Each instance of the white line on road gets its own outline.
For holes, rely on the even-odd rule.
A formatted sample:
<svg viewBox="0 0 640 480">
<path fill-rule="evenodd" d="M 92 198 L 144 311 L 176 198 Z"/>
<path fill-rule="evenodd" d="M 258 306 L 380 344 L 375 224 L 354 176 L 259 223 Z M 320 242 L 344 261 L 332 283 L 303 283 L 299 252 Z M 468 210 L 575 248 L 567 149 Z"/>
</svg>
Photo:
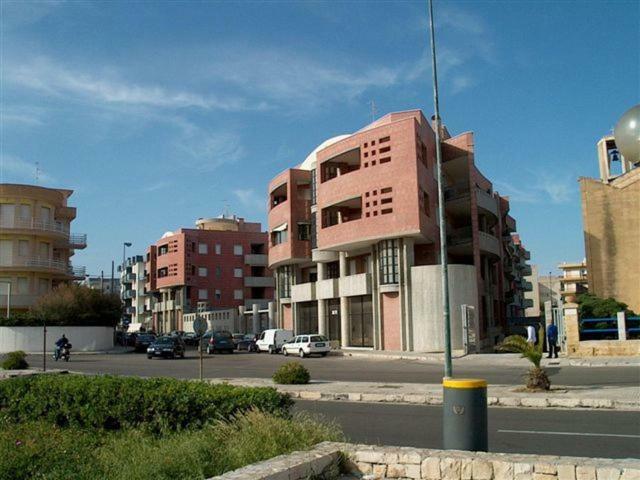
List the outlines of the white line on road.
<svg viewBox="0 0 640 480">
<path fill-rule="evenodd" d="M 498 433 L 515 433 L 530 434 L 553 435 L 576 436 L 612 437 L 633 438 L 640 438 L 640 435 L 628 434 L 618 434 L 598 433 L 576 432 L 565 432 L 543 431 L 519 430 L 509 430 L 507 429 L 501 430 L 499 428 Z"/>
</svg>

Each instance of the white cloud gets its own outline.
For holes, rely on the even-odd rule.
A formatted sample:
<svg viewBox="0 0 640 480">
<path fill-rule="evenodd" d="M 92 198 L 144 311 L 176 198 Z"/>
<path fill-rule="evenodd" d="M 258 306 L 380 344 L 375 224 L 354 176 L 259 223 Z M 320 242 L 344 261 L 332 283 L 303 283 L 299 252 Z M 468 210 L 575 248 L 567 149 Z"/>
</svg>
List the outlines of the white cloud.
<svg viewBox="0 0 640 480">
<path fill-rule="evenodd" d="M 451 5 L 447 5 L 434 11 L 437 25 L 444 27 L 450 27 L 459 31 L 460 32 L 472 35 L 483 35 L 486 31 L 486 26 L 484 20 L 480 17 L 468 11 L 457 8 Z"/>
<path fill-rule="evenodd" d="M 152 184 L 145 186 L 142 190 L 149 193 L 163 189 L 171 185 L 169 182 L 165 181 L 159 181 Z"/>
<path fill-rule="evenodd" d="M 2 105 L 0 112 L 0 123 L 3 127 L 10 126 L 40 126 L 44 124 L 42 120 L 43 112 L 41 108 L 37 108 L 24 106 L 12 106 Z"/>
<path fill-rule="evenodd" d="M 252 210 L 256 210 L 262 213 L 266 212 L 266 197 L 258 194 L 256 192 L 254 189 L 236 189 L 232 191 L 232 192 L 239 201 L 244 207 Z"/>
<path fill-rule="evenodd" d="M 56 8 L 64 3 L 62 0 L 33 0 L 29 1 L 19 0 L 8 0 L 0 2 L 0 16 L 2 19 L 2 28 L 15 28 L 36 23 L 43 18 L 51 14 Z"/>
<path fill-rule="evenodd" d="M 0 182 L 4 183 L 19 182 L 35 183 L 37 175 L 39 183 L 49 184 L 57 182 L 55 178 L 48 174 L 42 169 L 42 164 L 38 165 L 24 160 L 16 156 L 3 153 L 0 156 Z"/>
<path fill-rule="evenodd" d="M 511 183 L 499 180 L 494 182 L 494 184 L 501 194 L 510 198 L 510 201 L 519 203 L 542 204 L 550 202 L 554 204 L 562 204 L 571 202 L 576 191 L 575 184 L 575 180 L 568 176 L 560 178 L 551 177 L 547 175 L 543 175 L 533 172 L 525 172 L 530 178 L 525 185 L 520 185 L 516 186 Z"/>
</svg>

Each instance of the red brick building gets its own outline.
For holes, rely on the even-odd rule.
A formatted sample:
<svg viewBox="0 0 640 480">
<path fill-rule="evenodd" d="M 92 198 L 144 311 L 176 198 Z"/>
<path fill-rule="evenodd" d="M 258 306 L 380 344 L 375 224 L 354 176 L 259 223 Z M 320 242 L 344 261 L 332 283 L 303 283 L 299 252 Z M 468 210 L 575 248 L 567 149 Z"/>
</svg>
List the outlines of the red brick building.
<svg viewBox="0 0 640 480">
<path fill-rule="evenodd" d="M 269 266 L 276 272 L 278 321 L 280 325 L 300 333 L 321 332 L 343 346 L 395 350 L 439 351 L 443 346 L 442 309 L 440 286 L 438 205 L 434 133 L 431 125 L 418 110 L 388 114 L 354 134 L 332 138 L 317 147 L 301 165 L 278 174 L 269 184 Z M 504 330 L 511 290 L 522 287 L 511 280 L 517 271 L 508 247 L 516 225 L 509 213 L 509 200 L 500 196 L 475 165 L 473 133 L 466 133 L 453 137 L 443 128 L 443 170 L 445 189 L 453 348 L 461 348 L 468 343 L 474 351 L 491 347 Z M 470 335 L 463 338 L 462 307 L 476 312 Z"/>
<path fill-rule="evenodd" d="M 147 290 L 156 297 L 153 313 L 153 326 L 158 333 L 183 329 L 182 314 L 203 310 L 227 309 L 242 306 L 250 310 L 255 303 L 263 310 L 274 297 L 274 279 L 267 265 L 267 233 L 261 231 L 261 223 L 250 223 L 235 217 L 229 218 L 198 219 L 195 230 L 182 228 L 175 232 L 169 232 L 148 248 L 146 265 L 147 275 Z"/>
</svg>

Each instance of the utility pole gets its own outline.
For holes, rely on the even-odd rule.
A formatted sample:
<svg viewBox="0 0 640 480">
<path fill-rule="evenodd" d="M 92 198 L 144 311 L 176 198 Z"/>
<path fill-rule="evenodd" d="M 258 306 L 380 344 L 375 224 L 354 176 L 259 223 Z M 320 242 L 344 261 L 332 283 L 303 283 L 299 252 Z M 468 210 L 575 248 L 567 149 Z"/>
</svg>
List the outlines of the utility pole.
<svg viewBox="0 0 640 480">
<path fill-rule="evenodd" d="M 440 248 L 442 295 L 443 307 L 444 341 L 444 360 L 445 364 L 444 377 L 450 379 L 453 375 L 452 367 L 451 348 L 450 310 L 449 299 L 448 272 L 447 243 L 447 228 L 445 216 L 445 208 L 442 166 L 441 141 L 441 122 L 439 110 L 439 102 L 437 72 L 436 52 L 435 41 L 435 30 L 433 16 L 433 7 L 432 0 L 429 0 L 429 18 L 432 61 L 434 107 L 435 119 L 435 141 L 438 191 L 438 213 L 440 232 Z"/>
</svg>

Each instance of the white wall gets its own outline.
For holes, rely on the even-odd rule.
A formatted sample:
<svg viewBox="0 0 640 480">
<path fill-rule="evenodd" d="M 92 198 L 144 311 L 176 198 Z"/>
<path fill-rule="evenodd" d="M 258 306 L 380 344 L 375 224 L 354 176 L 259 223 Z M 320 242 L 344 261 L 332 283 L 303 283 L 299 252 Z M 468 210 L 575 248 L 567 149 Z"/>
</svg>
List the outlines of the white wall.
<svg viewBox="0 0 640 480">
<path fill-rule="evenodd" d="M 78 326 L 56 327 L 47 327 L 47 351 L 53 352 L 55 343 L 64 333 L 72 345 L 72 352 L 89 351 L 102 351 L 112 349 L 114 345 L 114 329 L 110 327 L 88 327 Z M 43 348 L 43 327 L 0 327 L 0 353 L 22 350 L 28 353 L 41 353 Z"/>
<path fill-rule="evenodd" d="M 441 283 L 441 268 L 438 264 L 428 266 L 415 266 L 411 268 L 413 333 L 413 341 L 414 351 L 425 352 L 440 352 L 444 350 L 444 338 L 442 292 Z M 478 311 L 477 299 L 476 266 L 452 264 L 448 266 L 449 278 L 450 312 L 451 338 L 452 349 L 463 349 L 462 304 L 473 306 Z"/>
</svg>

